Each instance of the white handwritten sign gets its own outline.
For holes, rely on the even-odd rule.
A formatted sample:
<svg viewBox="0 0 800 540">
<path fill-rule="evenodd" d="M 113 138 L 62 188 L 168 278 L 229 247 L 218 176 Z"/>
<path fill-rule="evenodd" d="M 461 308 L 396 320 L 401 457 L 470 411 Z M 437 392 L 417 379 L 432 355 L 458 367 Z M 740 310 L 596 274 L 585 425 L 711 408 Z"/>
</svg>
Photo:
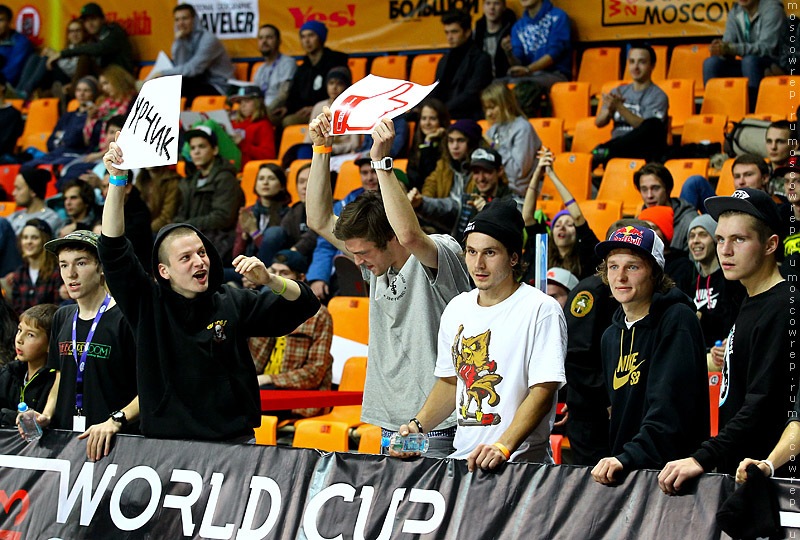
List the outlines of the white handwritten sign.
<svg viewBox="0 0 800 540">
<path fill-rule="evenodd" d="M 127 118 L 119 137 L 118 143 L 123 152 L 123 163 L 117 167 L 124 170 L 176 164 L 178 157 L 178 138 L 182 76 L 176 75 L 157 78 L 144 83 Z"/>
<path fill-rule="evenodd" d="M 423 100 L 437 85 L 438 81 L 431 85 L 425 86 L 403 80 L 383 78 L 371 74 L 354 84 L 342 93 L 331 106 L 333 135 L 354 134 L 369 134 L 383 118 L 392 119 L 411 109 Z"/>
</svg>

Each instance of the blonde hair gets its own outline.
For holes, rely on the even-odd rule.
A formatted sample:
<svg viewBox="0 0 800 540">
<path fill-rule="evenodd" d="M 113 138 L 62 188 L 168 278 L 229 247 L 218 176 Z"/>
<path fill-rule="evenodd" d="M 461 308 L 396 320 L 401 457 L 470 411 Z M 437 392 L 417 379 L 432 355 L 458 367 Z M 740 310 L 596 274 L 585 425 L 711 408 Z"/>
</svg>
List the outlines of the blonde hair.
<svg viewBox="0 0 800 540">
<path fill-rule="evenodd" d="M 101 74 L 118 93 L 118 98 L 124 98 L 136 93 L 136 82 L 132 75 L 123 68 L 115 64 L 111 64 Z"/>
<path fill-rule="evenodd" d="M 500 110 L 500 114 L 499 123 L 507 123 L 512 121 L 519 116 L 526 117 L 518 104 L 515 94 L 509 89 L 505 83 L 497 81 L 491 84 L 481 92 L 481 100 L 482 104 L 490 104 L 498 106 Z"/>
<path fill-rule="evenodd" d="M 264 99 L 260 97 L 253 97 L 249 99 L 253 99 L 257 101 L 256 107 L 250 119 L 253 123 L 267 117 L 268 113 L 267 108 L 264 102 Z M 241 114 L 240 109 L 237 109 L 234 114 L 233 121 L 242 121 L 247 119 Z"/>
</svg>

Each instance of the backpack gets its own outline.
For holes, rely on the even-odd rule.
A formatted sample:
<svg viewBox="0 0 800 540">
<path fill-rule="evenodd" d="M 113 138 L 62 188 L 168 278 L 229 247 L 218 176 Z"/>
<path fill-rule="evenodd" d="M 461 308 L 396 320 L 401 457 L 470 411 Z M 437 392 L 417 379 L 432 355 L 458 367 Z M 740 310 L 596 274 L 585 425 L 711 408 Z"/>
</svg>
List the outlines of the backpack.
<svg viewBox="0 0 800 540">
<path fill-rule="evenodd" d="M 735 122 L 732 130 L 725 137 L 724 150 L 730 157 L 734 158 L 747 153 L 756 155 L 766 158 L 766 148 L 765 144 L 766 132 L 771 122 L 767 120 L 752 119 L 746 118 L 739 122 Z"/>
</svg>

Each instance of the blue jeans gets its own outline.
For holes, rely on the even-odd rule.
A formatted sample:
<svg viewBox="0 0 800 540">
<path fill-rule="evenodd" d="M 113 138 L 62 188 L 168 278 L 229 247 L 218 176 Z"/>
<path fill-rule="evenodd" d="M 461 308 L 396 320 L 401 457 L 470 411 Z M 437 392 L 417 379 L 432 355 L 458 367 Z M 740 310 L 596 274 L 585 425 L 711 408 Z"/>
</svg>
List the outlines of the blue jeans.
<svg viewBox="0 0 800 540">
<path fill-rule="evenodd" d="M 704 204 L 705 199 L 716 195 L 715 191 L 707 179 L 699 175 L 693 175 L 688 178 L 681 189 L 680 198 L 690 203 L 694 206 L 702 213 L 707 213 Z"/>
<path fill-rule="evenodd" d="M 704 86 L 711 78 L 734 77 L 748 77 L 749 110 L 754 111 L 760 82 L 764 75 L 764 70 L 774 62 L 772 58 L 749 55 L 742 57 L 741 62 L 732 57 L 718 56 L 712 56 L 706 59 L 703 64 L 703 74 Z"/>
<path fill-rule="evenodd" d="M 262 239 L 260 247 L 256 256 L 268 267 L 272 264 L 274 256 L 277 252 L 284 248 L 288 239 L 288 235 L 285 230 L 280 226 L 272 226 L 265 229 L 262 234 Z"/>
</svg>

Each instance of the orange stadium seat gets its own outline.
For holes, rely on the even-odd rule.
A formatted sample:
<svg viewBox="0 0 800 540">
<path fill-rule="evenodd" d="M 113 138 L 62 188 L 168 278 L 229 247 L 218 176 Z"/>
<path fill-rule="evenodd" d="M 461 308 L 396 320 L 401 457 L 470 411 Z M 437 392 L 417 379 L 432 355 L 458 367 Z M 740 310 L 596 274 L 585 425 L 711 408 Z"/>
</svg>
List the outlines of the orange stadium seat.
<svg viewBox="0 0 800 540">
<path fill-rule="evenodd" d="M 16 202 L 0 202 L 0 217 L 7 217 L 16 210 Z"/>
<path fill-rule="evenodd" d="M 651 45 L 656 55 L 656 62 L 651 75 L 653 81 L 662 81 L 666 79 L 667 67 L 668 46 L 664 45 Z M 632 79 L 629 71 L 627 68 L 627 63 L 626 60 L 623 64 L 623 78 L 626 82 L 630 82 Z"/>
<path fill-rule="evenodd" d="M 437 66 L 439 61 L 444 54 L 438 53 L 432 54 L 423 54 L 415 56 L 412 61 L 409 81 L 423 85 L 429 85 L 435 82 Z"/>
<path fill-rule="evenodd" d="M 596 199 L 579 203 L 581 210 L 591 229 L 599 239 L 604 239 L 608 229 L 614 222 L 622 218 L 622 200 L 604 200 Z"/>
<path fill-rule="evenodd" d="M 564 151 L 564 137 L 563 120 L 559 118 L 531 118 L 529 121 L 541 140 L 543 145 L 548 147 L 555 155 Z"/>
<path fill-rule="evenodd" d="M 787 118 L 792 111 L 796 110 L 798 105 L 800 105 L 800 76 L 781 76 L 777 77 L 766 77 L 761 80 L 755 108 L 754 114 L 766 114 L 777 115 L 783 118 Z"/>
<path fill-rule="evenodd" d="M 603 83 L 620 78 L 620 55 L 621 49 L 618 47 L 600 47 L 586 49 L 581 58 L 577 81 L 591 84 L 590 93 L 595 96 L 600 93 Z"/>
<path fill-rule="evenodd" d="M 724 143 L 725 127 L 727 123 L 727 116 L 722 114 L 703 114 L 699 115 L 691 115 L 685 122 L 681 142 L 683 144 L 710 142 L 715 142 Z"/>
<path fill-rule="evenodd" d="M 296 429 L 292 446 L 302 448 L 309 448 L 316 449 L 327 452 L 346 452 L 349 448 L 349 441 L 348 436 L 349 426 L 341 422 L 328 422 L 315 419 L 308 419 L 295 423 Z"/>
<path fill-rule="evenodd" d="M 216 95 L 210 95 L 208 96 L 197 96 L 193 101 L 190 110 L 194 112 L 207 112 L 217 110 L 224 110 L 226 107 L 226 96 Z"/>
<path fill-rule="evenodd" d="M 234 72 L 234 78 L 241 81 L 248 81 L 248 73 L 250 66 L 249 62 L 233 62 Z"/>
<path fill-rule="evenodd" d="M 332 318 L 334 326 L 334 335 L 360 343 L 364 344 L 368 344 L 369 331 L 368 327 L 369 321 L 369 299 L 365 298 L 337 296 L 332 298 L 328 305 L 328 309 Z"/>
<path fill-rule="evenodd" d="M 595 117 L 587 117 L 577 121 L 572 141 L 571 152 L 590 152 L 598 145 L 606 142 L 611 139 L 611 134 L 613 127 L 613 122 L 610 122 L 601 128 L 595 125 Z"/>
<path fill-rule="evenodd" d="M 665 167 L 669 170 L 673 178 L 674 183 L 671 196 L 678 197 L 685 182 L 690 176 L 699 175 L 707 179 L 708 177 L 709 159 L 675 159 L 664 162 Z"/>
<path fill-rule="evenodd" d="M 305 136 L 308 130 L 308 124 L 299 124 L 297 125 L 291 125 L 284 128 L 281 138 L 279 150 L 279 159 L 282 159 L 288 149 L 297 144 L 301 144 L 305 140 Z"/>
<path fill-rule="evenodd" d="M 394 168 L 402 170 L 403 172 L 407 172 L 408 166 L 408 159 L 404 158 L 400 158 L 402 159 L 397 159 L 393 160 L 393 166 Z"/>
<path fill-rule="evenodd" d="M 669 113 L 671 129 L 673 134 L 680 134 L 682 131 L 687 118 L 694 114 L 694 81 L 690 79 L 669 79 L 661 82 L 657 85 L 667 94 L 669 101 Z"/>
<path fill-rule="evenodd" d="M 149 64 L 151 65 L 145 65 L 140 67 L 138 74 L 138 80 L 143 81 L 144 81 L 154 68 L 154 64 Z"/>
<path fill-rule="evenodd" d="M 485 135 L 487 131 L 491 125 L 487 119 L 481 119 L 477 121 L 478 124 L 481 128 L 483 134 Z"/>
<path fill-rule="evenodd" d="M 695 81 L 694 90 L 696 96 L 702 96 L 704 93 L 704 85 L 702 68 L 704 60 L 710 56 L 710 52 L 707 44 L 691 44 L 687 45 L 677 45 L 672 48 L 671 58 L 667 75 L 667 79 L 691 79 Z"/>
<path fill-rule="evenodd" d="M 600 187 L 597 194 L 597 199 L 606 200 L 618 200 L 622 202 L 624 215 L 636 215 L 643 204 L 641 196 L 633 182 L 634 173 L 645 164 L 645 160 L 620 158 L 616 158 L 608 161 L 605 168 Z"/>
<path fill-rule="evenodd" d="M 371 74 L 382 77 L 405 80 L 407 76 L 407 56 L 392 55 L 380 56 L 373 59 L 370 71 Z"/>
<path fill-rule="evenodd" d="M 706 86 L 706 90 L 701 108 L 700 114 L 722 114 L 727 115 L 729 120 L 736 122 L 740 121 L 748 111 L 748 90 L 747 85 L 748 79 L 744 77 L 733 77 L 731 78 L 722 78 L 710 79 Z"/>
<path fill-rule="evenodd" d="M 552 218 L 555 214 L 564 209 L 563 201 L 559 198 L 554 199 L 537 200 L 537 209 L 542 211 L 548 218 Z"/>
<path fill-rule="evenodd" d="M 258 170 L 259 170 L 262 164 L 271 163 L 280 166 L 281 162 L 278 160 L 254 160 L 249 162 L 244 166 L 240 185 L 245 195 L 245 206 L 250 206 L 254 204 L 258 198 L 254 191 L 255 182 Z M 297 202 L 298 199 L 293 197 L 293 202 Z"/>
<path fill-rule="evenodd" d="M 352 82 L 354 83 L 362 79 L 366 76 L 367 64 L 367 58 L 363 57 L 350 57 L 348 60 L 348 66 L 351 72 L 352 78 Z"/>
<path fill-rule="evenodd" d="M 363 392 L 365 384 L 367 357 L 354 357 L 347 360 L 343 369 L 342 376 L 338 390 L 344 392 Z M 334 406 L 330 413 L 324 414 L 312 418 L 315 420 L 330 422 L 340 422 L 344 424 L 349 428 L 358 426 L 362 423 L 360 419 L 362 406 L 359 405 Z M 295 425 L 299 426 L 310 420 L 305 419 L 295 421 Z"/>
<path fill-rule="evenodd" d="M 591 198 L 591 172 L 592 154 L 588 153 L 561 153 L 554 156 L 553 170 L 572 195 L 578 201 L 583 201 Z M 552 182 L 546 177 L 542 187 L 542 194 L 547 194 L 552 195 L 554 199 L 561 200 Z"/>
<path fill-rule="evenodd" d="M 11 196 L 13 189 L 15 179 L 20 169 L 20 165 L 2 165 L 0 168 L 0 185 L 6 192 L 10 196 Z"/>
<path fill-rule="evenodd" d="M 257 445 L 275 445 L 277 441 L 277 426 L 278 420 L 277 416 L 261 415 L 261 423 L 260 427 L 255 429 L 255 437 Z"/>
<path fill-rule="evenodd" d="M 735 190 L 735 186 L 732 172 L 732 168 L 735 158 L 730 158 L 725 161 L 719 176 L 716 189 L 716 194 L 720 196 L 731 196 Z"/>
<path fill-rule="evenodd" d="M 24 100 L 22 99 L 7 99 L 6 102 L 10 104 L 19 111 L 23 113 L 24 105 Z"/>
<path fill-rule="evenodd" d="M 553 456 L 554 463 L 558 465 L 562 463 L 561 457 L 562 453 L 562 446 L 564 438 L 564 435 L 551 434 L 550 437 L 550 443 Z"/>
<path fill-rule="evenodd" d="M 380 427 L 369 424 L 363 424 L 356 429 L 356 433 L 360 435 L 358 450 L 359 453 L 375 454 L 380 454 L 381 446 L 382 431 Z"/>
<path fill-rule="evenodd" d="M 254 78 L 259 67 L 265 64 L 265 62 L 263 61 L 258 61 L 260 62 L 256 62 L 252 65 L 249 80 L 252 82 Z"/>
<path fill-rule="evenodd" d="M 71 99 L 68 103 L 67 108 L 67 112 L 72 112 L 79 109 L 79 103 L 77 99 Z"/>
<path fill-rule="evenodd" d="M 47 153 L 46 142 L 52 132 L 58 121 L 59 113 L 58 106 L 59 102 L 58 98 L 45 98 L 31 101 L 28 108 L 28 113 L 23 133 L 21 134 L 19 145 L 23 148 L 33 146 Z"/>
<path fill-rule="evenodd" d="M 176 173 L 180 176 L 184 178 L 186 177 L 186 161 L 180 158 L 176 164 Z"/>
<path fill-rule="evenodd" d="M 580 119 L 590 116 L 590 84 L 585 82 L 564 82 L 554 84 L 551 88 L 550 93 L 550 97 L 553 109 L 553 116 L 563 119 L 566 132 L 570 134 L 574 131 L 576 122 Z"/>
<path fill-rule="evenodd" d="M 333 198 L 336 200 L 344 199 L 349 193 L 355 189 L 362 187 L 360 172 L 354 161 L 345 161 L 341 166 L 336 180 L 336 184 L 333 193 Z"/>
<path fill-rule="evenodd" d="M 310 158 L 305 160 L 295 160 L 290 164 L 288 177 L 287 180 L 287 190 L 291 196 L 293 201 L 298 201 L 300 200 L 297 188 L 297 178 L 299 170 L 306 164 L 311 163 Z"/>
</svg>

